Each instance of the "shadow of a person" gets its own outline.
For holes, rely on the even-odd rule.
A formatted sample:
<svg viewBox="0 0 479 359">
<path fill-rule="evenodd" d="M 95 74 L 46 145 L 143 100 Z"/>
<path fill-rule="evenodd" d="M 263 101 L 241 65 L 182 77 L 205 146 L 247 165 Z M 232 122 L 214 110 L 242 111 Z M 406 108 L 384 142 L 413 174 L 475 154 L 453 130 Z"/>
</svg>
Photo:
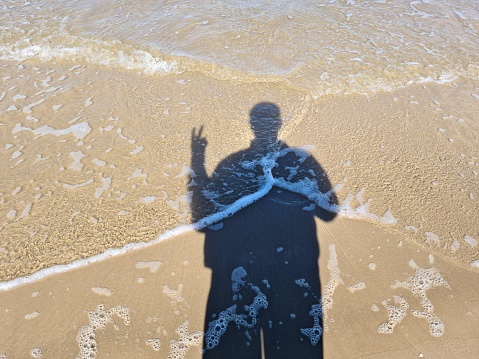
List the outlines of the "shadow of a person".
<svg viewBox="0 0 479 359">
<path fill-rule="evenodd" d="M 263 191 L 268 193 L 257 201 L 218 223 L 203 229 L 205 236 L 204 258 L 206 266 L 212 269 L 212 280 L 206 310 L 204 347 L 203 358 L 322 358 L 322 311 L 318 261 L 319 257 L 319 246 L 316 234 L 315 216 L 325 221 L 333 220 L 335 214 L 324 209 L 303 195 L 294 192 L 312 193 L 311 197 L 330 210 L 337 203 L 327 176 L 314 158 L 303 149 L 290 148 L 278 139 L 278 132 L 281 126 L 280 110 L 275 104 L 266 102 L 255 105 L 250 113 L 250 123 L 255 136 L 250 147 L 227 157 L 218 165 L 211 177 L 207 175 L 204 164 L 206 140 L 202 135 L 202 128 L 197 132 L 194 128 L 192 136 L 192 168 L 196 176 L 191 178 L 193 220 L 198 220 L 231 207 L 240 198 Z"/>
</svg>

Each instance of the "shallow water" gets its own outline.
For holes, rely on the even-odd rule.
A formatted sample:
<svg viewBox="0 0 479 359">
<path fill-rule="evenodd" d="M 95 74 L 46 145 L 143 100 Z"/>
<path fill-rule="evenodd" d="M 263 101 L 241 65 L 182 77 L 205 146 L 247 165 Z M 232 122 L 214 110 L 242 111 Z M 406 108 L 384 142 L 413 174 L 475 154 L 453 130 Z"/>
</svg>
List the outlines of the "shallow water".
<svg viewBox="0 0 479 359">
<path fill-rule="evenodd" d="M 258 4 L 247 1 L 208 1 L 199 6 L 194 1 L 141 1 L 134 4 L 118 1 L 77 1 L 73 4 L 59 0 L 5 4 L 1 15 L 2 31 L 0 50 L 0 59 L 80 60 L 116 68 L 135 69 L 148 74 L 176 71 L 198 71 L 217 78 L 244 82 L 259 81 L 285 82 L 296 88 L 303 89 L 314 95 L 357 93 L 394 89 L 416 83 L 431 82 L 444 83 L 460 77 L 477 79 L 479 75 L 479 64 L 476 57 L 479 9 L 475 1 L 414 1 L 397 3 L 389 1 L 300 1 L 296 2 L 274 1 Z"/>
</svg>

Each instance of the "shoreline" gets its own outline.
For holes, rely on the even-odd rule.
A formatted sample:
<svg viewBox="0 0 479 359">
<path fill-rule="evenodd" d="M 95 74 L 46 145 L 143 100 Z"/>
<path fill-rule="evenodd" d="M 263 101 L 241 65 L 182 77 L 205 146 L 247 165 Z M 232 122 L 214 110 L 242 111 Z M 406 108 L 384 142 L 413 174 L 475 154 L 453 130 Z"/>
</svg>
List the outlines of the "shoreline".
<svg viewBox="0 0 479 359">
<path fill-rule="evenodd" d="M 142 75 L 105 71 L 80 65 L 58 64 L 36 64 L 38 70 L 29 65 L 19 70 L 27 79 L 41 81 L 48 72 L 50 79 L 39 96 L 41 103 L 22 85 L 25 81 L 9 80 L 12 86 L 20 86 L 26 95 L 18 97 L 10 90 L 0 103 L 9 120 L 0 127 L 4 141 L 3 159 L 9 164 L 2 193 L 4 221 L 0 224 L 2 241 L 0 256 L 7 265 L 1 280 L 24 276 L 59 263 L 67 263 L 100 254 L 111 248 L 122 248 L 131 243 L 145 242 L 190 221 L 188 212 L 187 183 L 191 129 L 205 126 L 208 138 L 205 167 L 209 174 L 225 155 L 247 147 L 252 138 L 246 115 L 253 104 L 264 101 L 264 92 L 281 107 L 284 124 L 279 137 L 293 147 L 313 145 L 312 156 L 319 160 L 330 178 L 343 210 L 349 206 L 354 215 L 379 218 L 386 214 L 407 237 L 471 270 L 479 257 L 477 225 L 471 218 L 479 209 L 476 199 L 479 195 L 473 184 L 479 173 L 475 134 L 479 129 L 473 118 L 479 102 L 472 94 L 479 93 L 478 82 L 463 80 L 443 85 L 418 85 L 388 93 L 334 97 L 313 101 L 311 97 L 276 84 L 253 84 L 234 86 L 193 73 L 153 78 L 144 83 Z M 39 133 L 38 128 L 49 125 L 57 133 L 78 123 L 89 123 L 90 133 L 76 137 L 68 133 L 59 136 Z M 103 93 L 107 84 L 121 95 L 115 99 L 89 93 Z M 232 93 L 226 98 L 212 96 L 226 88 Z M 36 135 L 26 130 L 15 132 L 15 128 L 37 129 Z M 89 83 L 88 78 L 103 76 L 102 81 Z M 77 86 L 83 87 L 87 93 L 74 90 Z M 232 107 L 232 98 L 238 105 Z"/>
</svg>

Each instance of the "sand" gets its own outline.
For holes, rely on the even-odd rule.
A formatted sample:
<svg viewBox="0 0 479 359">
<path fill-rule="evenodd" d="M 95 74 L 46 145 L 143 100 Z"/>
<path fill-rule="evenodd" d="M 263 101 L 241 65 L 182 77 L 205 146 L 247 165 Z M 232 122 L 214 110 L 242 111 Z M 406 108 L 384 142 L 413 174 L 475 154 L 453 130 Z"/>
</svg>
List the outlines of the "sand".
<svg viewBox="0 0 479 359">
<path fill-rule="evenodd" d="M 1 98 L 0 130 L 2 165 L 0 238 L 1 283 L 5 283 L 59 265 L 63 265 L 133 243 L 153 241 L 166 231 L 191 222 L 187 193 L 192 128 L 203 126 L 208 141 L 205 166 L 209 174 L 224 157 L 248 146 L 252 138 L 247 115 L 254 104 L 267 100 L 280 106 L 284 124 L 279 136 L 291 146 L 313 145 L 312 155 L 320 162 L 336 191 L 344 212 L 330 222 L 317 222 L 322 290 L 330 298 L 323 341 L 325 358 L 473 357 L 479 349 L 479 297 L 477 288 L 479 248 L 470 238 L 477 241 L 478 186 L 478 82 L 463 79 L 447 84 L 424 84 L 376 94 L 314 98 L 284 82 L 222 80 L 196 72 L 155 77 L 70 63 L 26 62 L 22 64 L 3 62 L 1 67 L 5 93 Z M 160 241 L 155 245 L 0 292 L 0 352 L 5 358 L 40 357 L 46 358 L 74 357 L 81 352 L 77 334 L 92 332 L 98 357 L 165 357 L 176 351 L 180 357 L 201 357 L 202 341 L 194 342 L 205 327 L 205 311 L 212 273 L 203 263 L 204 233 L 191 232 Z M 424 292 L 407 289 L 417 272 L 434 277 L 437 285 Z M 405 316 L 388 335 L 377 331 L 389 318 L 384 303 Z M 87 313 L 96 313 L 113 319 L 95 327 Z M 419 318 L 423 305 L 433 304 Z"/>
<path fill-rule="evenodd" d="M 122 318 L 112 314 L 113 321 L 96 330 L 97 358 L 112 357 L 166 357 L 177 352 L 179 357 L 199 358 L 201 347 L 186 341 L 184 337 L 203 330 L 206 303 L 212 272 L 203 265 L 204 234 L 193 231 L 149 248 L 130 253 L 66 273 L 57 275 L 1 293 L 2 333 L 0 344 L 6 358 L 28 357 L 31 350 L 40 348 L 44 358 L 73 357 L 81 352 L 77 336 L 81 328 L 92 324 L 87 314 L 94 311 L 101 304 L 106 310 L 120 306 L 129 310 L 129 322 L 126 326 Z M 447 358 L 474 357 L 479 345 L 477 336 L 479 308 L 479 290 L 476 285 L 478 274 L 463 269 L 452 263 L 433 256 L 419 247 L 377 225 L 338 217 L 332 222 L 317 222 L 317 233 L 320 244 L 320 274 L 323 285 L 334 282 L 331 265 L 331 245 L 337 255 L 337 268 L 341 279 L 330 296 L 333 300 L 325 321 L 328 327 L 323 338 L 325 358 L 389 358 L 422 357 Z M 397 280 L 406 281 L 417 272 L 409 264 L 412 259 L 420 269 L 436 268 L 448 284 L 430 288 L 426 293 L 434 308 L 433 314 L 444 324 L 444 333 L 439 337 L 431 336 L 428 320 L 416 317 L 411 313 L 412 309 L 422 311 L 420 298 L 408 289 L 391 287 Z M 380 325 L 388 321 L 388 313 L 382 302 L 400 307 L 392 301 L 395 295 L 403 298 L 409 306 L 402 321 L 395 326 L 391 334 L 377 333 Z M 182 352 L 174 349 L 175 342 L 182 340 L 187 344 Z M 187 332 L 180 335 L 175 331 L 186 323 Z M 160 343 L 156 352 L 150 343 Z"/>
</svg>

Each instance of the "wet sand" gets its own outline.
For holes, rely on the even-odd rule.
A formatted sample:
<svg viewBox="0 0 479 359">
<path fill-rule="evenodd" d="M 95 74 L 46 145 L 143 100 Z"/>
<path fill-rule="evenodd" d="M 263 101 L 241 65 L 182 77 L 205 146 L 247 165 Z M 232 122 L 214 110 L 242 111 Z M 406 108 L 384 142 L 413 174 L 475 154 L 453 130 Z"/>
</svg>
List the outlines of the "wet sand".
<svg viewBox="0 0 479 359">
<path fill-rule="evenodd" d="M 203 254 L 204 234 L 191 232 L 150 247 L 66 273 L 57 275 L 1 293 L 1 321 L 2 335 L 0 346 L 6 358 L 29 357 L 31 349 L 40 348 L 44 358 L 73 357 L 80 353 L 79 332 L 85 325 L 94 328 L 97 358 L 134 356 L 147 358 L 166 357 L 201 358 L 201 343 L 195 343 L 193 334 L 203 331 L 206 304 L 211 278 L 211 271 L 205 268 Z M 465 270 L 450 262 L 431 255 L 420 247 L 377 225 L 343 218 L 338 218 L 328 223 L 317 221 L 317 234 L 320 246 L 320 275 L 323 288 L 328 285 L 331 301 L 324 322 L 328 327 L 323 338 L 325 358 L 343 358 L 347 357 L 384 358 L 421 357 L 449 358 L 474 357 L 479 344 L 476 334 L 479 327 L 479 291 L 475 285 L 479 274 Z M 444 334 L 439 337 L 431 336 L 428 320 L 414 316 L 410 310 L 423 310 L 420 297 L 407 288 L 391 288 L 396 281 L 404 282 L 422 269 L 435 268 L 448 285 L 431 286 L 425 293 L 433 306 L 432 313 L 444 324 Z M 384 304 L 401 307 L 392 301 L 395 295 L 401 297 L 409 306 L 402 321 L 395 326 L 391 334 L 378 333 L 378 328 L 390 318 Z M 114 312 L 103 313 L 106 317 L 111 316 L 112 322 L 95 321 L 95 315 L 88 315 L 96 310 L 100 316 L 99 304 L 106 310 L 120 307 L 129 313 L 127 323 Z M 416 270 L 410 266 L 413 260 L 417 265 Z"/>
<path fill-rule="evenodd" d="M 1 110 L 0 127 L 3 169 L 1 196 L 1 282 L 8 281 L 132 243 L 152 241 L 165 231 L 190 222 L 187 188 L 191 155 L 191 128 L 203 126 L 208 141 L 205 166 L 209 173 L 228 155 L 248 146 L 252 138 L 247 115 L 253 105 L 266 99 L 280 106 L 284 124 L 279 136 L 291 146 L 313 145 L 312 155 L 319 161 L 336 190 L 343 214 L 330 223 L 317 223 L 320 246 L 320 273 L 323 295 L 328 292 L 333 301 L 325 319 L 324 350 L 325 358 L 362 357 L 472 357 L 479 348 L 477 338 L 479 309 L 477 287 L 478 233 L 477 228 L 479 155 L 477 151 L 479 86 L 475 81 L 459 80 L 447 85 L 427 84 L 376 94 L 315 98 L 284 83 L 220 81 L 196 72 L 149 78 L 133 73 L 63 63 L 51 64 L 27 62 L 20 66 L 12 63 L 2 65 L 5 93 L 0 101 Z M 0 292 L 0 331 L 9 335 L 0 337 L 0 350 L 7 358 L 39 355 L 31 350 L 40 347 L 44 357 L 73 357 L 80 352 L 77 334 L 94 330 L 99 358 L 128 356 L 165 357 L 179 344 L 189 357 L 200 357 L 201 343 L 196 333 L 203 330 L 211 273 L 203 264 L 204 237 L 198 232 L 173 237 L 156 245 L 32 283 Z M 406 281 L 418 271 L 442 279 L 425 293 L 434 310 L 423 311 L 420 294 L 396 284 Z M 405 318 L 388 334 L 379 334 L 377 329 L 389 319 L 384 301 Z M 445 327 L 442 336 L 432 336 L 428 323 L 438 317 Z M 90 323 L 88 313 L 96 310 L 99 304 L 105 305 L 89 317 L 111 316 L 113 322 Z M 84 122 L 83 132 L 70 127 Z"/>
<path fill-rule="evenodd" d="M 3 176 L 1 195 L 1 258 L 3 265 L 0 277 L 3 281 L 30 274 L 57 264 L 64 264 L 131 243 L 149 241 L 161 234 L 191 220 L 187 192 L 191 158 L 191 130 L 203 126 L 207 142 L 205 166 L 209 174 L 224 157 L 248 146 L 253 137 L 248 122 L 248 112 L 256 103 L 267 100 L 276 103 L 282 111 L 283 125 L 279 137 L 291 146 L 313 145 L 311 153 L 324 169 L 336 191 L 343 215 L 370 221 L 389 222 L 407 238 L 467 268 L 474 269 L 479 258 L 478 234 L 477 230 L 479 155 L 477 148 L 478 124 L 475 118 L 479 104 L 477 82 L 464 80 L 442 85 L 417 85 L 387 93 L 328 97 L 315 101 L 310 96 L 283 83 L 240 83 L 222 82 L 198 73 L 144 78 L 141 74 L 125 73 L 68 64 L 22 64 L 20 69 L 12 63 L 2 67 L 3 74 L 18 71 L 18 77 L 5 76 L 5 88 L 9 88 L 0 103 L 2 111 L 1 125 Z M 75 132 L 75 125 L 83 125 L 84 132 Z"/>
</svg>

